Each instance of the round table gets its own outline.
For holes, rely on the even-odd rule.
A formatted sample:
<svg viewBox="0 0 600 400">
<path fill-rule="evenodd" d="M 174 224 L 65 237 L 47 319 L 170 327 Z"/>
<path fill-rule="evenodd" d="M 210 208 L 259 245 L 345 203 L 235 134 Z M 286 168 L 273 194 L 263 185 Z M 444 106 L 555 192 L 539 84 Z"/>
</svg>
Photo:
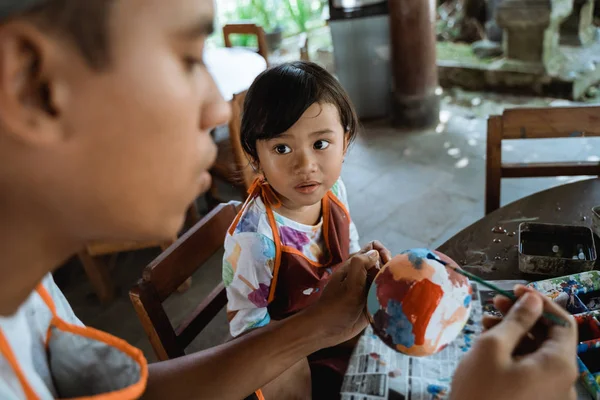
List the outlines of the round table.
<svg viewBox="0 0 600 400">
<path fill-rule="evenodd" d="M 232 100 L 233 95 L 248 89 L 254 80 L 267 66 L 266 60 L 260 55 L 253 51 L 242 48 L 225 48 L 218 47 L 214 48 L 206 48 L 204 52 L 204 61 L 209 71 L 213 77 L 222 95 L 226 101 Z"/>
<path fill-rule="evenodd" d="M 600 204 L 600 179 L 589 179 L 552 188 L 521 199 L 494 211 L 465 229 L 440 246 L 438 250 L 452 258 L 466 269 L 488 280 L 517 279 L 540 280 L 543 276 L 525 275 L 518 270 L 518 227 L 521 222 L 556 223 L 560 224 L 591 226 L 591 208 Z M 492 232 L 495 227 L 502 227 L 508 234 L 500 234 Z M 596 249 L 600 249 L 598 238 L 596 237 Z"/>
</svg>

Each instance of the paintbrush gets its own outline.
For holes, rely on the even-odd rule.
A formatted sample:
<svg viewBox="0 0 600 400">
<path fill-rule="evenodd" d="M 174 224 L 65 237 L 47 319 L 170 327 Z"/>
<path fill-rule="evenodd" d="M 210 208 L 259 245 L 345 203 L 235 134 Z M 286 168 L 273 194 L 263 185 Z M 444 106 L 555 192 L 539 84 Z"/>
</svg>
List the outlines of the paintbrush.
<svg viewBox="0 0 600 400">
<path fill-rule="evenodd" d="M 488 288 L 493 290 L 502 295 L 508 298 L 514 302 L 518 300 L 517 296 L 510 292 L 505 291 L 477 276 L 462 269 L 449 265 L 448 266 L 458 273 Z M 542 316 L 549 321 L 555 324 L 565 327 L 569 326 L 569 322 L 568 322 L 557 316 L 548 312 L 544 312 Z"/>
</svg>

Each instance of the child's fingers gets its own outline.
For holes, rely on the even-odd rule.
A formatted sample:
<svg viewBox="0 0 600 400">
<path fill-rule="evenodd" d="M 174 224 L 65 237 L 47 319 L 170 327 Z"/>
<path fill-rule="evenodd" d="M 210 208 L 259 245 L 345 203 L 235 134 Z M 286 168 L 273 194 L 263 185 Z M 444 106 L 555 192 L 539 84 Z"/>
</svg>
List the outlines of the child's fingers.
<svg viewBox="0 0 600 400">
<path fill-rule="evenodd" d="M 370 251 L 374 249 L 373 244 L 373 242 L 370 242 L 362 248 L 361 249 L 358 253 L 354 253 L 357 254 L 365 254 Z"/>
<path fill-rule="evenodd" d="M 380 255 L 382 263 L 384 264 L 388 263 L 391 259 L 392 257 L 391 253 L 382 243 L 377 240 L 373 240 L 370 244 L 372 248 L 378 251 Z"/>
</svg>

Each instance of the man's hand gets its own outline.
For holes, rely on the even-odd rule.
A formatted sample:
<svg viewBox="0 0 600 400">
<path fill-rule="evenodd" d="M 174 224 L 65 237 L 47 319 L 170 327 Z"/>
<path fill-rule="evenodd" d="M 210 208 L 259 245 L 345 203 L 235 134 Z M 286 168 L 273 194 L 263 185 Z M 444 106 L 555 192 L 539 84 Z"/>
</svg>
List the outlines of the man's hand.
<svg viewBox="0 0 600 400">
<path fill-rule="evenodd" d="M 579 374 L 576 361 L 577 329 L 574 319 L 566 311 L 546 297 L 532 290 L 519 285 L 515 289 L 515 293 L 519 298 L 515 304 L 502 296 L 495 299 L 496 306 L 506 315 L 502 319 L 486 318 L 483 325 L 490 330 L 481 335 L 469 353 L 460 363 L 454 376 L 450 398 L 456 400 L 499 400 L 503 399 L 518 400 L 536 399 L 561 400 L 576 400 L 574 384 Z M 549 312 L 569 322 L 568 328 L 540 321 L 543 311 Z"/>
<path fill-rule="evenodd" d="M 333 273 L 319 300 L 305 312 L 318 321 L 317 325 L 323 330 L 323 338 L 328 342 L 326 347 L 335 345 L 354 337 L 365 328 L 368 322 L 365 312 L 366 297 L 369 284 L 367 280 L 367 272 L 377 266 L 380 257 L 377 250 L 362 250 L 349 259 Z"/>
</svg>

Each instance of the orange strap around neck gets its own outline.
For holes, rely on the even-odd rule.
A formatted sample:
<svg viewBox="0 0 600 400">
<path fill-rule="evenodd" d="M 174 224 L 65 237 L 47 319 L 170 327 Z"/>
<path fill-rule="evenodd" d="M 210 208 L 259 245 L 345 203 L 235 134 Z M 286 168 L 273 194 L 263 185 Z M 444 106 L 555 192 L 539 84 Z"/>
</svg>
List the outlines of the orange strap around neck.
<svg viewBox="0 0 600 400">
<path fill-rule="evenodd" d="M 37 292 L 50 310 L 54 318 L 55 317 L 57 316 L 56 312 L 56 308 L 54 302 L 52 298 L 46 289 L 41 283 L 36 289 Z"/>
<path fill-rule="evenodd" d="M 282 204 L 279 198 L 269 183 L 262 177 L 257 177 L 247 192 L 251 195 L 255 194 L 260 195 L 264 203 L 274 208 L 279 208 Z"/>
<path fill-rule="evenodd" d="M 7 361 L 13 370 L 20 383 L 27 400 L 36 400 L 38 397 L 31 387 L 26 379 L 24 374 L 2 330 L 0 328 L 0 353 Z M 46 304 L 52 313 L 54 318 L 56 315 L 56 309 L 53 301 L 46 289 L 42 284 L 39 284 L 36 290 L 42 299 Z M 49 331 L 46 340 L 47 344 L 49 337 Z"/>
<path fill-rule="evenodd" d="M 0 328 L 0 353 L 7 361 L 13 370 L 19 381 L 21 385 L 23 391 L 27 400 L 37 400 L 38 397 L 29 384 L 23 372 L 20 367 L 14 354 L 4 334 Z"/>
</svg>

